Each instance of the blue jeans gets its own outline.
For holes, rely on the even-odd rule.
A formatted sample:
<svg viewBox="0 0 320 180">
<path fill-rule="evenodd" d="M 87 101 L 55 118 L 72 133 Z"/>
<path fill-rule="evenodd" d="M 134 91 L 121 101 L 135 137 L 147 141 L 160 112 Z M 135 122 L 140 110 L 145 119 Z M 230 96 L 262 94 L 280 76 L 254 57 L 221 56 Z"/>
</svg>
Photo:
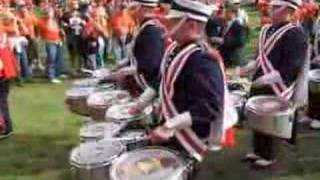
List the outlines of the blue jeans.
<svg viewBox="0 0 320 180">
<path fill-rule="evenodd" d="M 28 59 L 26 50 L 27 49 L 23 48 L 22 47 L 21 52 L 16 52 L 15 54 L 20 66 L 21 70 L 20 74 L 23 79 L 29 79 L 31 76 L 31 71 L 30 71 Z"/>
<path fill-rule="evenodd" d="M 63 48 L 61 44 L 55 43 L 46 42 L 46 46 L 47 60 L 47 67 L 48 75 L 49 79 L 59 78 L 63 70 Z"/>
<path fill-rule="evenodd" d="M 8 80 L 0 79 L 0 112 L 1 112 L 5 122 L 5 130 L 4 134 L 8 134 L 8 133 L 12 132 L 13 129 L 12 124 L 11 118 L 9 110 L 8 95 L 9 97 L 9 82 Z"/>
</svg>

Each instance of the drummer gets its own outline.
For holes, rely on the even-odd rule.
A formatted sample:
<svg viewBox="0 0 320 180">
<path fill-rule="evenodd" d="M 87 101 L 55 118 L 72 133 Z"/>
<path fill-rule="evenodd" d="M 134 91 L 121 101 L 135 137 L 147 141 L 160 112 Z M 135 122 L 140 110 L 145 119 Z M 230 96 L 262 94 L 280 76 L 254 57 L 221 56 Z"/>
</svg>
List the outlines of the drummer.
<svg viewBox="0 0 320 180">
<path fill-rule="evenodd" d="M 289 89 L 295 90 L 294 81 L 298 87 L 299 83 L 297 82 L 299 73 L 303 67 L 307 49 L 306 37 L 301 27 L 296 24 L 290 23 L 292 17 L 301 4 L 301 0 L 274 0 L 271 2 L 272 8 L 271 15 L 272 21 L 272 25 L 265 25 L 262 29 L 260 34 L 258 54 L 257 59 L 253 67 L 257 68 L 253 77 L 254 82 L 251 91 L 250 96 L 265 95 L 274 95 L 291 100 L 293 92 Z M 279 139 L 273 137 L 259 132 L 253 132 L 253 153 L 247 154 L 245 160 L 248 162 L 253 162 L 253 168 L 266 168 L 272 166 L 276 161 L 277 143 Z M 246 69 L 241 71 L 244 72 L 252 68 Z"/>
<path fill-rule="evenodd" d="M 131 54 L 128 59 L 124 60 L 118 64 L 116 72 L 112 74 L 111 78 L 117 80 L 123 80 L 125 77 L 133 75 L 140 89 L 144 91 L 139 99 L 139 107 L 143 108 L 147 102 L 151 101 L 155 97 L 157 93 L 158 86 L 160 82 L 159 70 L 164 50 L 164 42 L 163 38 L 164 30 L 162 24 L 157 20 L 153 14 L 154 8 L 158 6 L 159 0 L 135 0 L 135 3 L 132 8 L 135 19 L 140 25 L 135 35 L 132 45 Z"/>
<path fill-rule="evenodd" d="M 171 44 L 167 49 L 163 58 L 161 67 L 162 79 L 160 87 L 161 113 L 164 123 L 152 131 L 150 135 L 154 143 L 167 143 L 174 146 L 177 149 L 186 152 L 199 161 L 202 160 L 207 150 L 204 140 L 209 138 L 210 135 L 217 135 L 212 139 L 220 139 L 219 133 L 222 131 L 222 123 L 224 95 L 224 78 L 221 58 L 215 50 L 211 49 L 204 43 L 205 39 L 202 36 L 206 24 L 212 12 L 209 6 L 198 1 L 186 0 L 174 0 L 168 15 L 166 17 L 168 20 L 168 33 L 176 43 Z"/>
</svg>

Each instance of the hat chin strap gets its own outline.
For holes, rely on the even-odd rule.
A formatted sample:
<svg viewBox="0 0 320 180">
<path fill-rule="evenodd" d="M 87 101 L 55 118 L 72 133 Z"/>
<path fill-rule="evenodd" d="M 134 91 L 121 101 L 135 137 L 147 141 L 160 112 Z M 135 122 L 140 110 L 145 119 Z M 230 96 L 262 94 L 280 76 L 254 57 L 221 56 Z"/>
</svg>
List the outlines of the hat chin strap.
<svg viewBox="0 0 320 180">
<path fill-rule="evenodd" d="M 186 22 L 188 18 L 187 14 L 186 16 L 183 17 L 177 24 L 178 25 L 176 25 L 169 31 L 165 34 L 166 39 L 168 37 L 170 37 L 174 34 L 179 30 L 181 29 L 181 28 Z"/>
</svg>

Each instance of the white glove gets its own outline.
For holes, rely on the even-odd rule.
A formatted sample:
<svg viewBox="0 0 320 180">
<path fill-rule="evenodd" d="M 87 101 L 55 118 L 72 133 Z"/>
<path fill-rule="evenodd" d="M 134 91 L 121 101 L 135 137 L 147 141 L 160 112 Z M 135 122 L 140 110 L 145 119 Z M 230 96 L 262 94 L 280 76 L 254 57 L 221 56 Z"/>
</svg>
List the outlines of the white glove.
<svg viewBox="0 0 320 180">
<path fill-rule="evenodd" d="M 281 76 L 278 71 L 273 71 L 260 77 L 253 82 L 254 87 L 255 86 L 272 85 L 272 84 L 281 82 L 282 80 Z"/>
<path fill-rule="evenodd" d="M 142 93 L 138 99 L 139 102 L 148 102 L 148 103 L 152 101 L 155 96 L 156 98 L 156 94 L 157 94 L 155 90 L 153 88 L 149 87 L 146 88 L 148 89 L 145 89 L 143 93 Z"/>
<path fill-rule="evenodd" d="M 135 75 L 133 74 L 137 73 L 137 68 L 133 66 L 128 66 L 123 68 L 122 68 L 116 73 L 119 73 L 125 76 L 131 75 Z"/>
<path fill-rule="evenodd" d="M 220 45 L 224 43 L 224 42 L 223 38 L 219 37 L 214 37 L 210 38 L 210 41 L 213 43 L 219 44 Z"/>
<path fill-rule="evenodd" d="M 245 76 L 249 75 L 249 73 L 253 71 L 254 70 L 255 70 L 257 63 L 258 62 L 251 60 L 253 61 L 251 61 L 245 66 L 239 69 L 239 75 L 241 76 Z"/>
<path fill-rule="evenodd" d="M 192 124 L 192 118 L 190 113 L 189 112 L 185 112 L 183 113 L 178 115 L 170 119 L 166 120 L 164 126 L 169 129 L 173 129 L 178 130 L 187 128 L 191 126 Z"/>
</svg>

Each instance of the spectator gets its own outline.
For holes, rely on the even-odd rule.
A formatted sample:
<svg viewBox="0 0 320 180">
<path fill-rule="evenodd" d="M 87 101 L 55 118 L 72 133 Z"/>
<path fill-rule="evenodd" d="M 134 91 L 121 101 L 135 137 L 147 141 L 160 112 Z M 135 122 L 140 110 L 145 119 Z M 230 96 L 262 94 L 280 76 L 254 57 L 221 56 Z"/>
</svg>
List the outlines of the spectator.
<svg viewBox="0 0 320 180">
<path fill-rule="evenodd" d="M 47 56 L 47 63 L 48 77 L 51 83 L 57 84 L 61 83 L 60 78 L 62 74 L 63 66 L 63 44 L 62 42 L 63 38 L 63 34 L 55 18 L 54 14 L 54 10 L 52 8 L 48 8 L 43 10 L 44 15 L 45 16 L 40 19 L 39 18 L 38 24 L 39 32 L 42 39 L 45 43 Z"/>
<path fill-rule="evenodd" d="M 12 134 L 13 130 L 10 113 L 9 112 L 8 98 L 9 92 L 9 79 L 15 78 L 17 75 L 18 71 L 17 62 L 14 55 L 9 46 L 9 44 L 7 40 L 7 36 L 5 32 L 1 27 L 0 29 L 0 109 L 1 115 L 0 124 L 0 139 L 6 138 Z"/>
</svg>

